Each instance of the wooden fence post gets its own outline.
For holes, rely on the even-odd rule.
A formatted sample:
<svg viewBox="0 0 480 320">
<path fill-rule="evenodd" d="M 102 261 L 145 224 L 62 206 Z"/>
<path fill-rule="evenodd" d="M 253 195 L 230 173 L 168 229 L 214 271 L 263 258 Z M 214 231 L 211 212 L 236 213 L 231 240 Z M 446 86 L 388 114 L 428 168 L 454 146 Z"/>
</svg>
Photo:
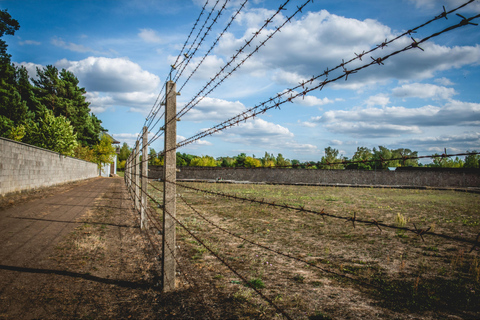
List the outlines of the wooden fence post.
<svg viewBox="0 0 480 320">
<path fill-rule="evenodd" d="M 175 266 L 176 234 L 175 230 L 176 226 L 175 220 L 176 212 L 176 121 L 176 84 L 172 81 L 168 81 L 166 85 L 165 125 L 164 129 L 165 131 L 164 138 L 165 144 L 164 148 L 165 152 L 164 163 L 164 186 L 163 237 L 162 252 L 163 256 L 162 263 L 162 285 L 164 293 L 175 289 Z"/>
<path fill-rule="evenodd" d="M 148 179 L 148 128 L 144 126 L 143 130 L 142 151 L 142 161 L 141 172 L 142 170 L 141 179 L 141 220 L 141 229 L 147 230 L 148 224 L 146 214 L 147 205 Z"/>
</svg>

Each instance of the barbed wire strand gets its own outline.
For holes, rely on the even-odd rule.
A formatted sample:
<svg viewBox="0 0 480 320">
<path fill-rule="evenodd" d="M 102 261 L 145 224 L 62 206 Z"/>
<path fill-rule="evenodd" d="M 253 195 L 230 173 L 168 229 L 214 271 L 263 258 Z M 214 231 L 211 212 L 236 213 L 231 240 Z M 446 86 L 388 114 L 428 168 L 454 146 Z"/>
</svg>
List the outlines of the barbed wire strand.
<svg viewBox="0 0 480 320">
<path fill-rule="evenodd" d="M 210 194 L 217 195 L 239 201 L 244 201 L 254 203 L 285 209 L 314 214 L 323 217 L 328 217 L 352 222 L 354 228 L 356 223 L 375 226 L 381 230 L 380 227 L 382 227 L 390 229 L 406 231 L 414 233 L 418 235 L 429 235 L 459 242 L 477 246 L 479 245 L 477 240 L 472 240 L 460 237 L 432 232 L 426 229 L 419 229 L 415 226 L 413 228 L 390 225 L 374 219 L 370 220 L 365 220 L 357 218 L 355 212 L 353 217 L 349 217 L 339 216 L 331 213 L 327 213 L 324 209 L 320 211 L 305 208 L 305 206 L 295 206 L 284 203 L 280 204 L 274 202 L 270 202 L 253 198 L 247 198 L 220 192 L 211 191 L 188 186 L 178 183 L 174 183 L 177 185 L 184 188 Z"/>
<path fill-rule="evenodd" d="M 457 28 L 465 26 L 472 20 L 480 17 L 480 13 L 468 19 L 464 19 L 459 23 L 443 30 L 435 33 L 419 41 L 415 41 L 402 49 L 395 51 L 383 57 L 375 59 L 371 62 L 351 70 L 344 69 L 344 73 L 333 79 L 327 79 L 312 88 L 306 88 L 304 91 L 293 94 L 290 90 L 290 97 L 279 101 L 269 106 L 264 105 L 276 99 L 275 97 L 254 107 L 222 123 L 222 124 L 203 131 L 195 136 L 186 139 L 177 144 L 175 149 L 193 143 L 200 139 L 218 132 L 230 127 L 237 125 L 241 122 L 257 116 L 264 113 L 272 108 L 276 108 L 280 109 L 280 105 L 290 102 L 296 98 L 304 96 L 309 92 L 318 89 L 322 89 L 326 85 L 344 78 L 348 80 L 348 75 L 356 73 L 361 70 L 374 65 L 380 65 L 389 58 L 403 52 L 419 47 L 420 44 L 432 38 Z"/>
</svg>

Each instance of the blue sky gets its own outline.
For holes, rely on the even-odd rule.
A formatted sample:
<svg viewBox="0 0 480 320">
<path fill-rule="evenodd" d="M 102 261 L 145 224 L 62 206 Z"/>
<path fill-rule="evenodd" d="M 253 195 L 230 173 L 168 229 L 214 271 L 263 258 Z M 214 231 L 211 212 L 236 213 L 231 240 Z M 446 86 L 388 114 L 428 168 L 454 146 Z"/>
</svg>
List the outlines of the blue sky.
<svg viewBox="0 0 480 320">
<path fill-rule="evenodd" d="M 382 66 L 373 66 L 307 95 L 241 124 L 182 148 L 177 151 L 217 157 L 245 153 L 262 157 L 265 151 L 298 160 L 319 160 L 328 146 L 338 149 L 343 155 L 351 157 L 358 146 L 375 147 L 381 145 L 390 148 L 409 148 L 423 155 L 441 152 L 446 148 L 449 153 L 480 149 L 480 44 L 480 27 L 469 25 L 435 38 L 421 45 L 424 51 L 415 49 L 392 57 Z M 25 65 L 33 78 L 36 67 L 52 65 L 72 71 L 86 90 L 92 111 L 102 120 L 105 128 L 118 140 L 132 145 L 156 99 L 169 72 L 204 4 L 204 0 L 55 1 L 51 0 L 0 0 L 0 9 L 6 9 L 20 24 L 20 30 L 13 36 L 4 36 L 14 63 Z M 317 0 L 309 4 L 230 77 L 182 118 L 178 125 L 177 138 L 179 142 L 307 80 L 352 58 L 440 14 L 444 6 L 450 10 L 465 2 L 461 0 L 417 0 L 377 1 Z M 179 109 L 188 103 L 284 1 L 250 0 L 234 22 L 182 91 L 177 101 Z M 182 85 L 244 0 L 229 0 L 222 15 L 177 82 L 177 89 Z M 414 39 L 420 39 L 459 22 L 461 18 L 453 14 L 413 33 Z M 305 1 L 290 1 L 258 39 L 264 39 Z M 372 54 L 384 55 L 413 43 L 410 37 L 406 36 Z M 480 3 L 476 1 L 458 12 L 467 17 L 480 13 Z M 217 0 L 210 0 L 199 24 L 203 22 Z M 150 145 L 157 151 L 163 150 L 162 138 Z M 372 59 L 365 55 L 363 62 L 355 61 L 354 67 Z M 158 125 L 150 130 L 152 136 L 158 131 Z M 219 0 L 218 10 L 225 0 Z"/>
</svg>

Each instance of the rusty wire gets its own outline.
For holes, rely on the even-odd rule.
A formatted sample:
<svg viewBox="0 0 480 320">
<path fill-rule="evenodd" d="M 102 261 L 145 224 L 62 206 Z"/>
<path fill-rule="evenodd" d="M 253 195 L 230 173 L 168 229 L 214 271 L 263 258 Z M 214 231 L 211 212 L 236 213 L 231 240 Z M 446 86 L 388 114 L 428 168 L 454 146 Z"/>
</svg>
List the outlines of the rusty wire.
<svg viewBox="0 0 480 320">
<path fill-rule="evenodd" d="M 226 74 L 209 90 L 204 94 L 205 90 L 234 62 L 245 49 L 251 45 L 254 39 L 258 37 L 261 33 L 272 21 L 280 12 L 284 10 L 289 1 L 288 0 L 283 4 L 282 4 L 272 17 L 266 20 L 264 24 L 260 29 L 253 33 L 253 36 L 248 40 L 246 40 L 244 45 L 235 53 L 230 61 L 198 92 L 177 114 L 177 118 L 181 118 L 183 116 L 194 107 L 222 83 L 237 70 L 254 54 L 258 52 L 261 47 L 262 47 L 289 22 L 312 0 L 308 0 L 298 7 L 296 11 L 291 15 L 287 17 L 281 25 L 275 28 L 275 30 L 268 35 L 265 40 L 261 41 L 259 45 L 252 51 L 233 68 Z"/>
<path fill-rule="evenodd" d="M 180 274 L 181 274 L 187 283 L 191 285 L 196 290 L 198 300 L 206 306 L 212 316 L 213 312 L 209 304 L 207 304 L 203 296 L 198 291 L 199 286 L 195 279 L 187 276 L 186 268 L 181 268 L 186 266 L 181 263 L 168 243 L 169 242 L 165 242 L 168 249 L 172 255 L 179 269 Z M 155 212 L 145 204 L 145 206 L 142 206 L 140 197 L 137 197 L 139 201 L 140 206 L 144 208 L 146 216 L 151 223 L 151 226 L 159 232 L 163 236 L 163 232 L 159 222 L 154 216 Z M 150 228 L 149 230 L 145 230 L 141 233 L 147 236 L 149 242 L 151 246 L 157 254 L 158 257 L 161 257 L 162 255 L 158 248 L 158 245 L 154 244 L 154 242 L 149 234 Z M 161 206 L 147 191 L 146 195 L 160 207 Z M 134 211 L 136 211 L 135 205 L 133 204 Z M 133 179 L 131 182 L 136 185 Z M 135 195 L 131 192 L 131 196 Z"/>
<path fill-rule="evenodd" d="M 432 232 L 425 229 L 417 229 L 416 225 L 414 228 L 394 226 L 375 220 L 366 220 L 357 218 L 355 213 L 353 217 L 349 217 L 339 216 L 331 213 L 327 213 L 324 209 L 320 211 L 305 208 L 305 205 L 301 206 L 296 206 L 285 203 L 280 203 L 270 202 L 253 198 L 247 198 L 220 192 L 201 189 L 174 182 L 169 182 L 175 184 L 183 188 L 193 190 L 199 192 L 210 194 L 245 202 L 256 203 L 268 206 L 289 210 L 293 210 L 305 213 L 315 214 L 323 218 L 328 217 L 341 220 L 345 220 L 347 222 L 352 221 L 353 227 L 355 227 L 355 222 L 362 224 L 375 226 L 381 230 L 382 227 L 390 229 L 406 231 L 414 233 L 423 239 L 423 235 L 429 235 L 455 241 L 476 246 L 479 246 L 478 239 L 474 240 L 466 239 L 461 237 L 453 236 Z"/>
<path fill-rule="evenodd" d="M 201 65 L 223 36 L 240 13 L 241 11 L 249 0 L 245 0 L 240 6 L 237 10 L 232 16 L 230 20 L 226 26 L 216 39 L 209 49 L 205 54 L 201 60 L 196 66 L 195 68 L 184 83 L 182 85 L 178 91 L 179 92 L 183 91 L 182 90 Z"/>
<path fill-rule="evenodd" d="M 287 102 L 293 102 L 294 98 L 303 97 L 308 93 L 317 89 L 322 89 L 326 85 L 344 78 L 347 80 L 349 75 L 357 72 L 373 65 L 382 65 L 378 62 L 383 62 L 389 58 L 400 53 L 419 47 L 420 44 L 444 33 L 469 24 L 471 20 L 478 18 L 480 14 L 467 19 L 465 18 L 459 23 L 428 36 L 419 41 L 413 40 L 413 42 L 402 49 L 393 52 L 382 57 L 377 58 L 372 61 L 354 69 L 348 70 L 345 66 L 353 61 L 361 58 L 367 51 L 346 62 L 342 61 L 342 63 L 332 69 L 328 69 L 319 75 L 301 83 L 295 87 L 278 94 L 274 97 L 267 100 L 244 112 L 225 121 L 184 140 L 177 144 L 177 148 L 187 145 L 208 136 L 233 126 L 264 113 L 269 110 L 275 108 L 280 109 L 280 106 Z M 343 68 L 343 73 L 339 76 L 332 79 L 328 79 L 329 72 Z M 386 43 L 390 43 L 398 39 L 403 36 L 411 34 L 413 30 L 417 30 L 420 26 L 406 32 Z M 310 88 L 305 86 L 309 84 L 313 85 L 313 82 L 323 76 L 327 77 L 324 80 Z M 382 47 L 382 44 L 367 52 L 370 53 Z M 423 24 L 422 26 L 439 19 L 438 16 L 429 22 Z M 452 12 L 472 2 L 469 2 L 451 11 Z M 296 92 L 295 89 L 303 88 L 302 92 Z M 283 97 L 286 95 L 291 95 L 288 97 Z"/>
<path fill-rule="evenodd" d="M 246 280 L 246 278 L 244 277 L 222 258 L 216 253 L 200 239 L 195 235 L 180 221 L 174 216 L 170 213 L 164 208 L 164 212 L 168 215 L 191 236 L 214 256 L 221 262 L 233 273 L 241 279 L 244 283 L 247 286 L 256 292 L 258 295 L 272 306 L 286 318 L 288 319 L 292 319 L 284 310 L 279 307 L 269 298 L 265 296 L 265 295 Z M 163 206 L 158 201 L 147 192 L 146 194 L 153 202 L 159 206 Z"/>
<path fill-rule="evenodd" d="M 180 93 L 181 91 L 189 81 L 193 75 L 197 72 L 198 68 L 200 67 L 219 41 L 230 27 L 241 11 L 249 0 L 245 0 L 236 11 L 226 26 L 213 43 L 197 65 L 187 78 L 180 88 L 177 92 Z M 163 134 L 162 127 L 156 133 L 149 143 L 154 142 L 152 141 L 157 135 L 161 136 Z M 163 117 L 164 113 L 157 119 L 157 121 L 153 124 L 152 128 L 154 128 Z M 165 104 L 165 100 L 163 97 L 160 105 Z M 160 106 L 157 111 L 153 117 L 154 119 L 158 112 L 160 108 Z M 220 15 L 220 13 L 216 16 L 214 23 Z M 226 1 L 221 10 L 225 9 Z M 202 41 L 206 37 L 206 33 L 202 39 Z M 193 55 L 190 56 L 186 55 L 191 59 Z M 208 27 L 211 28 L 213 23 Z M 153 121 L 149 123 L 148 128 L 150 125 Z M 182 74 L 183 72 L 186 66 L 182 70 Z M 178 76 L 174 81 L 178 80 Z M 195 50 L 195 53 L 198 48 L 198 46 Z"/>
<path fill-rule="evenodd" d="M 145 121 L 144 126 L 150 127 L 150 125 L 161 107 L 161 102 L 163 101 L 163 97 L 161 98 L 162 91 L 160 91 L 152 108 L 147 116 Z M 203 15 L 207 5 L 208 5 L 209 0 L 206 0 L 199 15 L 196 20 L 186 40 L 183 45 L 183 46 L 178 55 L 173 65 L 177 64 L 191 36 L 202 16 Z M 162 89 L 166 84 L 166 83 L 171 76 L 171 72 L 173 71 L 173 68 L 171 68 L 169 74 L 170 75 L 165 78 L 165 81 L 163 85 L 162 84 Z M 157 106 L 157 102 L 158 104 L 158 109 Z"/>
<path fill-rule="evenodd" d="M 223 10 L 225 10 L 227 3 L 231 0 L 225 0 L 224 4 L 217 13 L 201 38 L 192 52 L 188 51 L 188 52 L 184 54 L 185 58 L 178 66 L 174 66 L 175 69 L 182 67 L 181 71 L 177 71 L 177 72 L 173 80 L 175 82 L 177 82 L 190 62 L 205 39 L 211 30 L 214 24 L 215 24 L 222 14 Z M 213 12 L 214 12 L 215 8 L 219 2 L 218 0 L 207 18 L 206 23 Z"/>
<path fill-rule="evenodd" d="M 318 269 L 326 273 L 335 274 L 333 275 L 341 277 L 372 287 L 379 288 L 371 284 L 365 282 L 357 278 L 353 278 L 344 274 L 341 274 L 328 269 L 323 268 L 312 263 L 308 261 L 274 249 L 253 241 L 229 231 L 219 226 L 210 220 L 208 219 L 190 204 L 189 204 L 183 196 L 179 195 L 179 198 L 197 215 L 211 225 L 225 233 L 242 240 L 253 245 L 274 253 L 297 261 L 306 264 L 311 267 Z"/>
</svg>

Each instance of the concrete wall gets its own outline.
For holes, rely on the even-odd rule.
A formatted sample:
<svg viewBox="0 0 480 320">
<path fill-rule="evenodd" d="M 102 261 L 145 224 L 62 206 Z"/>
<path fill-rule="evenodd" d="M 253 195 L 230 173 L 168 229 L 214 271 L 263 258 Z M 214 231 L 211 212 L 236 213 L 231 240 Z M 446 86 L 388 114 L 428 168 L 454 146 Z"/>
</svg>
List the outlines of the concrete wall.
<svg viewBox="0 0 480 320">
<path fill-rule="evenodd" d="M 8 193 L 48 186 L 95 177 L 99 176 L 99 171 L 96 164 L 89 162 L 61 155 L 61 154 L 26 144 L 10 140 L 0 137 L 0 195 L 4 195 Z"/>
<path fill-rule="evenodd" d="M 407 170 L 385 171 L 341 170 L 322 170 L 300 169 L 266 168 L 242 169 L 244 168 L 208 168 L 182 167 L 177 174 L 177 179 L 216 179 L 242 181 L 274 183 L 299 184 L 334 185 L 374 185 L 416 187 L 455 187 L 459 188 L 480 187 L 480 170 L 476 169 L 429 170 L 424 168 Z M 149 178 L 154 179 L 159 179 L 163 177 L 163 167 L 149 166 Z"/>
</svg>

